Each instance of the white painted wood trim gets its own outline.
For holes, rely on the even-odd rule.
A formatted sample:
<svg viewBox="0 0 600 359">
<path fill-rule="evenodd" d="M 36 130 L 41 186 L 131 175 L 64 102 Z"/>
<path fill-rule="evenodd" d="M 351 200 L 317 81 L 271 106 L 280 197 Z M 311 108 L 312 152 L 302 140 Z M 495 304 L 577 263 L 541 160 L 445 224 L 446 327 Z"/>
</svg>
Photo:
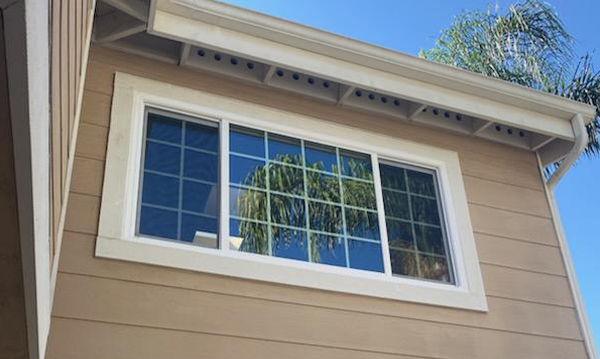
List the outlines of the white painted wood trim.
<svg viewBox="0 0 600 359">
<path fill-rule="evenodd" d="M 430 84 L 439 84 L 457 91 L 469 94 L 542 113 L 568 121 L 576 113 L 582 113 L 588 122 L 595 116 L 595 109 L 591 106 L 554 95 L 534 90 L 457 68 L 421 59 L 417 57 L 373 45 L 264 14 L 219 2 L 207 0 L 155 0 L 151 9 L 149 24 L 150 29 L 160 31 L 156 28 L 157 16 L 160 12 L 167 13 L 209 25 L 218 25 L 224 30 L 229 30 L 297 48 L 371 68 L 383 70 L 389 73 L 419 79 Z M 189 40 L 199 40 L 199 37 L 190 37 Z"/>
<path fill-rule="evenodd" d="M 115 79 L 108 147 L 96 252 L 96 256 L 140 262 L 218 274 L 335 291 L 482 311 L 488 310 L 477 256 L 458 156 L 455 152 L 415 143 L 276 109 L 124 74 L 117 73 Z M 210 249 L 136 236 L 135 225 L 143 135 L 144 110 L 146 106 L 206 119 L 249 126 L 363 152 L 380 155 L 385 158 L 437 170 L 441 187 L 440 199 L 444 206 L 457 285 L 452 285 L 399 277 L 383 274 L 238 252 Z"/>
</svg>

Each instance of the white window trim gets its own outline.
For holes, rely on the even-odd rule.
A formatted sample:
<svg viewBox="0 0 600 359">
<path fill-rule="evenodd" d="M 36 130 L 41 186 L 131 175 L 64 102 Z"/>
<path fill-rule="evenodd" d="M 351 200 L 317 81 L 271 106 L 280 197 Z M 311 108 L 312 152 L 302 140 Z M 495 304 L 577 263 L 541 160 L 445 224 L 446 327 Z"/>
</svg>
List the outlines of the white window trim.
<svg viewBox="0 0 600 359">
<path fill-rule="evenodd" d="M 276 109 L 117 72 L 115 79 L 105 174 L 96 252 L 96 256 L 291 285 L 377 297 L 482 311 L 488 311 L 457 152 L 420 144 Z M 227 149 L 227 127 L 230 122 L 371 154 L 375 154 L 373 161 L 378 157 L 437 170 L 439 182 L 456 284 L 452 285 L 384 274 L 226 250 L 217 250 L 137 236 L 135 231 L 143 133 L 144 114 L 146 106 L 221 122 L 221 137 Z M 228 235 L 228 201 L 222 199 L 220 227 L 222 237 Z M 227 161 L 221 161 L 222 174 L 227 178 Z M 381 238 L 385 253 L 388 243 Z M 378 208 L 382 205 L 378 187 Z M 381 226 L 382 238 L 386 227 Z M 380 178 L 376 175 L 376 186 Z"/>
</svg>

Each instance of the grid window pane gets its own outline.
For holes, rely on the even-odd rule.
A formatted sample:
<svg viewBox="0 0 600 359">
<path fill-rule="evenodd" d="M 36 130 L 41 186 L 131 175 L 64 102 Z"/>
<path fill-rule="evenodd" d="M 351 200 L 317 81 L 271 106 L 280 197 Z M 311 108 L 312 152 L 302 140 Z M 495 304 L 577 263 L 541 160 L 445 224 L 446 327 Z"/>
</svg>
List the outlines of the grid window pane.
<svg viewBox="0 0 600 359">
<path fill-rule="evenodd" d="M 217 155 L 190 150 L 186 149 L 184 156 L 184 176 L 195 179 L 216 183 L 218 176 L 218 159 Z"/>
<path fill-rule="evenodd" d="M 262 188 L 266 188 L 266 180 L 265 161 L 236 156 L 231 154 L 229 167 L 230 176 L 230 182 L 233 183 L 254 187 Z"/>
<path fill-rule="evenodd" d="M 380 272 L 384 272 L 383 259 L 381 253 L 381 245 L 377 243 L 374 243 L 357 240 L 348 240 L 349 263 L 351 268 Z"/>
<path fill-rule="evenodd" d="M 317 170 L 338 173 L 338 167 L 336 151 L 334 147 L 327 146 L 314 143 L 308 143 L 308 141 L 305 145 L 305 158 L 308 169 L 309 168 Z"/>
<path fill-rule="evenodd" d="M 179 204 L 179 184 L 180 182 L 178 178 L 151 173 L 146 173 L 143 184 L 142 199 L 143 203 L 173 208 L 178 208 Z"/>
<path fill-rule="evenodd" d="M 310 228 L 319 231 L 337 234 L 343 234 L 343 228 L 342 207 L 338 205 L 319 202 L 309 201 L 309 218 Z"/>
<path fill-rule="evenodd" d="M 267 225 L 257 222 L 232 219 L 230 221 L 230 230 L 229 247 L 230 249 L 244 252 L 260 254 L 269 254 L 268 233 L 268 229 Z"/>
<path fill-rule="evenodd" d="M 217 248 L 218 206 L 219 195 L 218 184 L 218 156 L 219 130 L 216 125 L 199 123 L 172 118 L 166 115 L 149 112 L 147 118 L 142 174 L 140 206 L 137 232 L 142 235 L 175 240 L 213 248 Z"/>
<path fill-rule="evenodd" d="M 250 129 L 240 128 L 232 126 L 230 132 L 229 146 L 231 152 L 249 155 L 261 158 L 265 158 L 264 134 L 263 132 Z"/>
<path fill-rule="evenodd" d="M 269 158 L 272 160 L 292 164 L 303 164 L 301 144 L 300 140 L 288 137 L 270 134 L 269 135 L 268 145 L 269 151 Z"/>
<path fill-rule="evenodd" d="M 443 223 L 434 171 L 420 170 L 389 163 L 380 163 L 380 170 L 383 193 L 384 206 L 392 272 L 394 274 L 450 283 L 454 281 L 452 275 L 445 231 L 441 224 Z"/>
<path fill-rule="evenodd" d="M 272 231 L 273 242 L 272 243 L 272 250 L 273 256 L 306 261 L 308 260 L 308 244 L 307 235 L 305 231 L 273 226 Z"/>
<path fill-rule="evenodd" d="M 156 143 L 148 141 L 146 144 L 144 165 L 144 169 L 174 175 L 180 175 L 181 159 L 180 161 L 181 153 L 181 148 L 176 146 L 161 144 L 163 143 Z"/>
<path fill-rule="evenodd" d="M 311 234 L 311 253 L 312 261 L 315 263 L 325 264 L 337 266 L 346 267 L 347 263 L 345 243 L 344 239 L 340 237 L 317 234 Z"/>
<path fill-rule="evenodd" d="M 375 242 L 380 240 L 371 159 L 369 155 L 340 149 L 335 147 L 304 141 L 300 139 L 233 126 L 230 138 L 230 185 L 231 241 L 241 241 L 242 245 L 232 247 L 255 253 L 367 270 L 381 271 L 383 261 L 381 245 Z M 365 239 L 353 247 L 354 265 L 348 255 L 348 240 Z M 249 232 L 256 229 L 256 235 Z M 345 169 L 340 173 L 340 166 Z"/>
<path fill-rule="evenodd" d="M 147 138 L 175 144 L 180 144 L 182 135 L 182 121 L 151 113 L 148 114 L 147 131 Z"/>
</svg>

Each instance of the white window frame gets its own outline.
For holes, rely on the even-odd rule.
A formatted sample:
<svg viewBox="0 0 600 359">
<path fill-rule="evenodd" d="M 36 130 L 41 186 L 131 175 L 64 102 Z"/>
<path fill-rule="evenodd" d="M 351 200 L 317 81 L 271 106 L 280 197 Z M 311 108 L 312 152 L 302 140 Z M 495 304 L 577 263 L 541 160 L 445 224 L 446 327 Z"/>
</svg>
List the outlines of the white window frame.
<svg viewBox="0 0 600 359">
<path fill-rule="evenodd" d="M 488 311 L 458 156 L 455 152 L 272 108 L 117 72 L 115 79 L 108 146 L 96 252 L 96 256 L 305 287 L 369 296 L 481 311 Z M 228 250 L 228 245 L 218 250 L 176 242 L 160 240 L 136 235 L 136 221 L 139 181 L 142 163 L 141 154 L 144 137 L 145 110 L 149 107 L 220 123 L 220 148 L 221 192 L 219 238 L 229 238 L 228 179 L 228 128 L 231 123 L 366 153 L 372 156 L 385 274 Z M 447 234 L 455 285 L 406 277 L 392 276 L 388 249 L 378 162 L 379 158 L 399 163 L 432 169 L 436 171 Z"/>
</svg>

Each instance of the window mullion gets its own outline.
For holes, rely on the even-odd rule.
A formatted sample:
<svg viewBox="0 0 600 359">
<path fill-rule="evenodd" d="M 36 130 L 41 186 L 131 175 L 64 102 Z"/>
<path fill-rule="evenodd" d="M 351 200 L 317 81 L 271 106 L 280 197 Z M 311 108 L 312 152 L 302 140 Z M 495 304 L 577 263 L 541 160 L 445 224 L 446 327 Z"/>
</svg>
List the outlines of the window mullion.
<svg viewBox="0 0 600 359">
<path fill-rule="evenodd" d="M 219 162 L 220 168 L 219 175 L 220 197 L 220 227 L 219 231 L 220 243 L 220 248 L 225 251 L 229 250 L 229 168 L 229 122 L 222 119 L 220 129 L 220 149 Z"/>
<path fill-rule="evenodd" d="M 392 275 L 391 261 L 387 231 L 387 226 L 385 218 L 385 213 L 381 181 L 379 167 L 379 162 L 377 154 L 371 154 L 373 172 L 373 176 L 375 188 L 377 210 L 380 233 L 380 237 L 383 257 L 384 265 L 384 272 L 389 275 Z"/>
<path fill-rule="evenodd" d="M 345 206 L 343 186 L 342 179 L 342 165 L 339 148 L 335 147 L 338 170 L 338 174 L 337 172 L 339 186 L 340 200 L 342 214 L 343 232 L 343 236 L 346 259 L 346 267 L 350 268 L 349 251 L 349 242 L 347 232 L 345 210 Z"/>
<path fill-rule="evenodd" d="M 305 219 L 306 234 L 307 244 L 307 248 L 308 262 L 312 262 L 312 249 L 314 245 L 310 242 L 312 241 L 310 229 L 309 205 L 308 200 L 308 190 L 306 162 L 305 147 L 305 142 L 302 138 L 301 143 L 301 147 L 302 161 L 303 181 L 304 185 L 303 187 L 304 193 Z"/>
<path fill-rule="evenodd" d="M 265 182 L 267 201 L 267 220 L 268 226 L 267 231 L 267 235 L 268 255 L 272 257 L 272 238 L 271 215 L 271 204 L 270 181 L 270 166 L 268 138 L 268 134 L 266 131 L 264 134 L 265 158 Z"/>
</svg>

